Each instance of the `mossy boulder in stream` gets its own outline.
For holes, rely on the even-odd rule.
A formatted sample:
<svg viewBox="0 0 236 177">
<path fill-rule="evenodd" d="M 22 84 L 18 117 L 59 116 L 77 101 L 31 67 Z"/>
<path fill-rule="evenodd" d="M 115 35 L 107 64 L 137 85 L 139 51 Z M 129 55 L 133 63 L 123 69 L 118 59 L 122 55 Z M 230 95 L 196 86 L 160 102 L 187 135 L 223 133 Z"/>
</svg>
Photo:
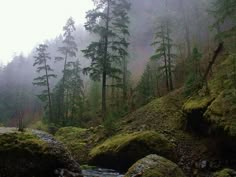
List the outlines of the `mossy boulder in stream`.
<svg viewBox="0 0 236 177">
<path fill-rule="evenodd" d="M 99 145 L 92 149 L 90 153 L 90 160 L 91 164 L 94 164 L 100 166 L 124 171 L 128 169 L 133 163 L 149 154 L 155 153 L 175 160 L 174 145 L 169 142 L 166 138 L 159 134 L 153 131 L 145 131 L 143 132 L 139 132 L 124 134 L 117 135 L 107 140 L 103 143 Z"/>
<path fill-rule="evenodd" d="M 128 171 L 125 175 L 125 177 L 185 177 L 185 176 L 181 169 L 174 163 L 167 159 L 157 155 L 153 154 L 152 154 L 150 155 L 149 155 L 136 162 L 132 167 L 130 167 Z"/>
<path fill-rule="evenodd" d="M 72 159 L 69 153 L 62 145 L 62 144 L 54 140 L 54 138 L 48 134 L 40 131 L 32 130 L 28 130 L 24 132 L 17 132 L 16 129 L 10 128 L 0 128 L 0 176 L 3 177 L 46 177 L 56 177 L 63 173 L 74 174 L 78 177 L 81 177 L 79 165 Z"/>
</svg>

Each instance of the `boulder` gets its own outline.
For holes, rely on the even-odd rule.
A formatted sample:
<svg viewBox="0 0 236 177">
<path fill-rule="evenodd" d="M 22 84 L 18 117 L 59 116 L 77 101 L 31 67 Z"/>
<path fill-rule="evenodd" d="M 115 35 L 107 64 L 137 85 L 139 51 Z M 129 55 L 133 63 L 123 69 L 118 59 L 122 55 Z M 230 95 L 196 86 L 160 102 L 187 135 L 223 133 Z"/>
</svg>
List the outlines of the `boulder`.
<svg viewBox="0 0 236 177">
<path fill-rule="evenodd" d="M 90 164 L 108 168 L 115 169 L 121 171 L 126 171 L 133 163 L 149 154 L 155 153 L 175 160 L 176 158 L 174 151 L 175 146 L 168 140 L 162 135 L 153 131 L 146 131 L 142 132 L 138 132 L 125 134 L 120 134 L 110 138 L 103 143 L 99 145 L 92 149 L 90 153 Z"/>
<path fill-rule="evenodd" d="M 152 155 L 149 155 L 136 162 L 128 171 L 125 175 L 125 177 L 185 177 L 184 173 L 182 171 L 176 164 L 169 160 L 163 157 L 154 154 L 150 154 Z"/>
<path fill-rule="evenodd" d="M 46 133 L 40 131 L 32 130 L 27 130 L 24 132 L 19 132 L 15 129 L 5 128 L 0 128 L 0 171 L 1 177 L 46 177 L 63 177 L 64 171 L 67 171 L 67 177 L 73 176 L 76 177 L 82 177 L 81 172 L 79 164 L 74 161 L 71 157 L 69 152 L 64 148 L 62 144 L 57 141 L 50 135 Z"/>
</svg>

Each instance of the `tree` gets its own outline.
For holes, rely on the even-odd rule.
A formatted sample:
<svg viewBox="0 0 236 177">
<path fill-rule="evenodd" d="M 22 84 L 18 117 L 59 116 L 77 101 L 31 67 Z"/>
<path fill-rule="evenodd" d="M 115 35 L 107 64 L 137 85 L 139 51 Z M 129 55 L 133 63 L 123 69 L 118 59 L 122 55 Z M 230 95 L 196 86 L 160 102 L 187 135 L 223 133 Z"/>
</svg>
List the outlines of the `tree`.
<svg viewBox="0 0 236 177">
<path fill-rule="evenodd" d="M 66 109 L 68 106 L 64 104 L 68 104 L 68 99 L 66 92 L 65 83 L 65 82 L 68 78 L 68 60 L 75 58 L 78 50 L 77 45 L 73 36 L 73 32 L 74 33 L 76 29 L 74 20 L 71 18 L 70 17 L 67 21 L 66 25 L 63 28 L 64 33 L 63 36 L 63 42 L 62 40 L 63 46 L 58 48 L 58 50 L 61 54 L 63 56 L 56 57 L 55 60 L 58 61 L 64 61 L 63 73 L 62 80 L 61 84 L 59 89 L 61 93 L 60 105 L 60 109 L 61 111 L 60 118 L 61 116 L 64 122 L 67 117 L 68 117 L 68 109 Z M 67 103 L 65 103 L 65 99 L 66 101 Z"/>
<path fill-rule="evenodd" d="M 70 113 L 71 123 L 77 117 L 81 117 L 83 112 L 84 95 L 83 90 L 83 81 L 81 78 L 81 70 L 79 61 L 78 59 L 74 62 L 69 62 L 68 65 L 68 81 L 67 79 L 66 84 L 68 95 L 68 109 L 66 110 L 70 111 L 71 115 Z"/>
<path fill-rule="evenodd" d="M 232 23 L 231 28 L 228 30 L 221 33 L 220 32 L 220 36 L 217 36 L 220 37 L 221 36 L 226 37 L 236 36 L 236 24 L 235 26 L 236 18 L 236 1 L 234 0 L 214 0 L 212 4 L 212 9 L 209 11 L 213 14 L 215 18 L 215 22 L 213 25 L 213 27 L 215 27 L 218 29 L 220 28 L 220 25 L 224 23 L 226 20 L 230 20 Z"/>
<path fill-rule="evenodd" d="M 113 11 L 114 17 L 112 24 L 113 24 L 113 29 L 116 33 L 117 34 L 115 42 L 114 40 L 112 46 L 113 50 L 117 51 L 122 60 L 121 66 L 122 74 L 122 83 L 123 97 L 123 101 L 126 101 L 127 97 L 127 88 L 128 82 L 127 84 L 128 73 L 127 66 L 128 60 L 127 62 L 128 52 L 128 48 L 129 44 L 128 39 L 130 35 L 129 30 L 129 26 L 130 22 L 128 12 L 130 9 L 130 3 L 129 3 L 125 0 L 121 0 L 117 2 Z"/>
<path fill-rule="evenodd" d="M 170 36 L 171 31 L 170 30 L 170 22 L 168 18 L 163 18 L 161 22 L 157 32 L 156 32 L 154 41 L 152 44 L 152 46 L 157 46 L 157 50 L 156 48 L 155 53 L 152 57 L 151 55 L 151 60 L 154 60 L 160 63 L 160 64 L 164 64 L 163 66 L 158 69 L 163 70 L 164 70 L 163 74 L 165 78 L 166 82 L 166 87 L 167 91 L 172 91 L 173 89 L 172 69 L 173 61 L 174 54 L 172 54 L 172 49 L 173 45 L 172 40 Z"/>
<path fill-rule="evenodd" d="M 38 48 L 36 48 L 37 56 L 34 56 L 35 60 L 33 66 L 38 66 L 37 68 L 37 72 L 40 73 L 40 72 L 44 72 L 44 74 L 43 75 L 36 78 L 34 80 L 33 84 L 39 86 L 46 87 L 46 90 L 43 90 L 39 97 L 43 102 L 47 102 L 48 110 L 49 108 L 49 121 L 52 121 L 53 119 L 52 108 L 52 104 L 50 86 L 50 81 L 49 83 L 50 78 L 55 78 L 56 76 L 56 75 L 51 73 L 53 70 L 48 63 L 48 62 L 51 58 L 47 52 L 47 50 L 48 46 L 44 44 L 40 44 Z"/>
<path fill-rule="evenodd" d="M 127 12 L 130 8 L 126 7 L 130 4 L 125 0 L 93 0 L 96 6 L 97 7 L 93 10 L 88 11 L 86 16 L 87 20 L 85 26 L 86 30 L 90 31 L 98 36 L 98 40 L 91 43 L 87 48 L 88 49 L 83 50 L 85 57 L 91 59 L 91 63 L 90 66 L 84 69 L 84 73 L 89 73 L 91 78 L 96 81 L 97 80 L 102 80 L 102 116 L 105 120 L 107 110 L 106 105 L 107 83 L 107 77 L 114 78 L 118 78 L 121 71 L 117 64 L 121 62 L 125 55 L 124 48 L 127 44 L 126 40 L 124 40 L 124 35 L 128 34 L 127 29 L 127 24 L 125 23 L 123 24 L 125 18 L 127 18 Z"/>
<path fill-rule="evenodd" d="M 188 66 L 188 76 L 185 85 L 185 93 L 188 95 L 199 89 L 200 86 L 201 88 L 202 77 L 200 67 L 200 60 L 202 56 L 202 55 L 196 47 L 194 47 L 192 53 L 192 57 L 190 59 Z"/>
<path fill-rule="evenodd" d="M 187 48 L 187 58 L 190 58 L 191 56 L 191 45 L 190 36 L 189 21 L 188 15 L 187 15 L 183 0 L 179 0 L 180 9 L 182 13 L 182 18 L 184 23 L 185 37 Z"/>
</svg>

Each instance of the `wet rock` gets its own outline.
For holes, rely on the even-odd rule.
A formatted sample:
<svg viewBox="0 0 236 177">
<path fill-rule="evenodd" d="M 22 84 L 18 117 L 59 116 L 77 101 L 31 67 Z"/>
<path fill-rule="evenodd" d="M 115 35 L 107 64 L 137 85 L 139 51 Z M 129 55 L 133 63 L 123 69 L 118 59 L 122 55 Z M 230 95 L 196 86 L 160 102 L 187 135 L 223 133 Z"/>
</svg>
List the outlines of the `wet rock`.
<svg viewBox="0 0 236 177">
<path fill-rule="evenodd" d="M 125 175 L 125 177 L 185 177 L 185 176 L 181 169 L 174 163 L 167 159 L 157 155 L 153 154 L 151 154 L 140 160 L 135 163 L 128 171 Z"/>
</svg>

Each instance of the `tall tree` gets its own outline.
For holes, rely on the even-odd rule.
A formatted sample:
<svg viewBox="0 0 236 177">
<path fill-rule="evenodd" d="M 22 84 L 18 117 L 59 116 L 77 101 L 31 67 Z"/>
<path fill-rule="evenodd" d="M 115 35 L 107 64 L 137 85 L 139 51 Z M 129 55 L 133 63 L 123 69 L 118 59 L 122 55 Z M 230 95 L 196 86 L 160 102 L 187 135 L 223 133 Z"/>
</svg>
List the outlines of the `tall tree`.
<svg viewBox="0 0 236 177">
<path fill-rule="evenodd" d="M 65 82 L 68 78 L 68 60 L 71 60 L 76 57 L 77 52 L 78 50 L 77 45 L 74 38 L 73 33 L 76 31 L 75 24 L 74 20 L 71 18 L 69 18 L 66 23 L 66 24 L 63 28 L 64 33 L 63 36 L 63 42 L 62 40 L 63 46 L 58 48 L 58 50 L 61 54 L 61 56 L 55 58 L 56 61 L 64 61 L 64 63 L 62 81 L 60 85 L 61 94 L 60 105 L 61 115 L 63 120 L 65 121 L 65 119 L 68 115 L 68 110 L 65 108 L 69 106 L 64 105 L 69 103 L 64 103 L 66 102 L 64 101 L 68 102 L 68 98 L 66 93 Z"/>
<path fill-rule="evenodd" d="M 211 13 L 214 15 L 215 19 L 215 23 L 212 25 L 218 29 L 220 28 L 220 25 L 224 24 L 225 21 L 228 20 L 231 22 L 231 28 L 221 33 L 220 36 L 227 37 L 236 36 L 236 15 L 236 1 L 234 0 L 214 0 L 212 6 Z M 222 31 L 220 30 L 219 30 L 217 31 Z"/>
<path fill-rule="evenodd" d="M 89 31 L 97 35 L 98 35 L 98 40 L 91 43 L 87 48 L 88 49 L 83 50 L 85 57 L 91 59 L 91 65 L 83 70 L 86 73 L 90 73 L 91 78 L 94 80 L 102 80 L 102 116 L 105 120 L 107 109 L 106 103 L 107 85 L 107 77 L 113 78 L 117 78 L 121 71 L 117 64 L 121 62 L 122 58 L 121 54 L 124 54 L 122 48 L 126 42 L 124 39 L 117 40 L 121 34 L 119 30 L 118 31 L 115 29 L 123 29 L 123 35 L 127 33 L 126 31 L 125 33 L 126 25 L 121 23 L 122 16 L 126 17 L 126 13 L 128 10 L 124 4 L 129 5 L 126 0 L 93 0 L 96 6 L 96 8 L 87 12 L 87 21 L 84 27 Z M 119 5 L 120 9 L 118 14 L 117 7 Z"/>
<path fill-rule="evenodd" d="M 54 78 L 57 76 L 54 74 L 52 74 L 53 69 L 52 69 L 48 63 L 48 62 L 51 58 L 47 52 L 47 50 L 48 46 L 44 44 L 40 44 L 38 48 L 36 48 L 37 56 L 34 56 L 35 60 L 33 66 L 37 66 L 37 71 L 38 73 L 43 72 L 43 75 L 36 78 L 34 80 L 33 84 L 39 86 L 46 87 L 46 90 L 43 90 L 39 97 L 43 102 L 47 102 L 48 107 L 49 111 L 49 121 L 53 121 L 52 106 L 51 94 L 50 87 L 50 81 L 49 83 L 50 78 Z"/>
<path fill-rule="evenodd" d="M 179 0 L 180 10 L 182 13 L 182 17 L 184 25 L 185 34 L 185 38 L 187 49 L 187 58 L 190 58 L 191 56 L 191 43 L 190 34 L 189 23 L 189 19 L 186 9 L 185 5 L 184 0 Z"/>
<path fill-rule="evenodd" d="M 166 87 L 167 91 L 169 91 L 173 90 L 172 68 L 173 62 L 173 58 L 174 54 L 172 54 L 172 50 L 173 44 L 170 34 L 170 23 L 168 18 L 163 18 L 161 21 L 160 25 L 158 28 L 157 32 L 156 32 L 154 41 L 152 44 L 152 45 L 157 47 L 157 48 L 154 55 L 152 57 L 151 55 L 151 60 L 154 60 L 160 63 L 161 66 L 163 63 L 163 66 L 158 69 L 165 71 L 163 72 L 166 82 Z"/>
</svg>

